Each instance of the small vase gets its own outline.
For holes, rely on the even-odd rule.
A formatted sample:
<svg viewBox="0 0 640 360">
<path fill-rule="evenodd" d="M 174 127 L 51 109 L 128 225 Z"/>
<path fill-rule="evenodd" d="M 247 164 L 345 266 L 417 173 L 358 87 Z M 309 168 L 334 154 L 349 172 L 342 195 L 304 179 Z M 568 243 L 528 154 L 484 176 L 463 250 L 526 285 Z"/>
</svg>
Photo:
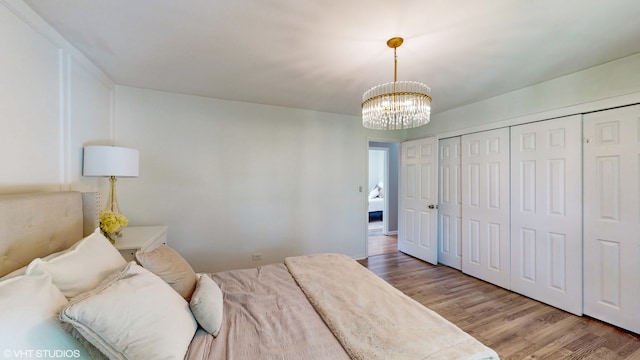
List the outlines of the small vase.
<svg viewBox="0 0 640 360">
<path fill-rule="evenodd" d="M 115 243 L 116 233 L 104 233 L 105 236 L 111 243 L 113 246 Z"/>
<path fill-rule="evenodd" d="M 115 244 L 116 238 L 121 237 L 121 230 L 120 230 L 113 232 L 109 233 L 102 231 L 101 231 L 104 236 L 112 243 L 110 244 Z"/>
</svg>

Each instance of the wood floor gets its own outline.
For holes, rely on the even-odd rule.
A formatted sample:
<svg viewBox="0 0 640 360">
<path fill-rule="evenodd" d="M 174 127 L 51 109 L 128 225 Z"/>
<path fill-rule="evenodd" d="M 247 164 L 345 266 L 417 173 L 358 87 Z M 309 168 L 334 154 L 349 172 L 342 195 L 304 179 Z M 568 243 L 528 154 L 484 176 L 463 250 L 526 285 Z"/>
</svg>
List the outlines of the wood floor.
<svg viewBox="0 0 640 360">
<path fill-rule="evenodd" d="M 394 253 L 398 251 L 397 242 L 397 235 L 389 235 L 391 236 L 383 235 L 379 235 L 375 236 L 368 236 L 368 256 L 372 256 L 390 253 Z"/>
<path fill-rule="evenodd" d="M 579 317 L 463 274 L 459 271 L 442 265 L 434 266 L 397 252 L 369 257 L 359 262 L 412 298 L 435 311 L 488 346 L 496 350 L 502 359 L 596 359 L 600 360 L 627 359 L 640 359 L 640 335 L 634 334 L 585 316 Z"/>
</svg>

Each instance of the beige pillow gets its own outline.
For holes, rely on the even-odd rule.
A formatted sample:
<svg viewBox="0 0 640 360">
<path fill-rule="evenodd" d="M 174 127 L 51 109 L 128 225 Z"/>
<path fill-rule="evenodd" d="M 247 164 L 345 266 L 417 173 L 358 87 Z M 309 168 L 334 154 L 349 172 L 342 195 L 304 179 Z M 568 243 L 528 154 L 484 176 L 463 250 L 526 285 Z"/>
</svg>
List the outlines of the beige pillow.
<svg viewBox="0 0 640 360">
<path fill-rule="evenodd" d="M 49 273 L 54 283 L 68 299 L 93 288 L 114 271 L 127 263 L 116 248 L 101 234 L 100 230 L 96 229 L 93 233 L 78 242 L 70 248 L 42 259 L 34 259 L 27 267 L 26 274 L 36 274 Z"/>
<path fill-rule="evenodd" d="M 223 295 L 221 290 L 217 284 L 207 274 L 200 274 L 196 289 L 193 294 L 189 305 L 192 312 L 197 321 L 204 330 L 215 337 L 218 335 L 222 323 L 223 311 Z"/>
<path fill-rule="evenodd" d="M 190 310 L 187 302 L 158 277 L 133 262 L 104 279 L 97 287 L 72 299 L 60 314 L 60 319 L 73 325 L 77 331 L 110 359 L 184 359 L 189 345 L 197 329 L 197 324 Z"/>
<path fill-rule="evenodd" d="M 160 277 L 182 296 L 185 300 L 189 301 L 196 287 L 198 278 L 194 270 L 184 258 L 177 252 L 168 246 L 162 245 L 149 252 L 145 252 L 137 251 L 136 258 L 143 267 Z"/>
</svg>

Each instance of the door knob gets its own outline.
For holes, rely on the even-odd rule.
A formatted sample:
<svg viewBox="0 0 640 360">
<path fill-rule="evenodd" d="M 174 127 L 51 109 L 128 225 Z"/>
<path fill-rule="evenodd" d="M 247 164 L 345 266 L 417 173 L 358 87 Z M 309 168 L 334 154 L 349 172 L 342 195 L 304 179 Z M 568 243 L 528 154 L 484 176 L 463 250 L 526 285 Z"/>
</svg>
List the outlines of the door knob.
<svg viewBox="0 0 640 360">
<path fill-rule="evenodd" d="M 432 209 L 436 209 L 439 207 L 436 205 L 431 204 L 427 206 L 429 207 L 427 208 Z"/>
</svg>

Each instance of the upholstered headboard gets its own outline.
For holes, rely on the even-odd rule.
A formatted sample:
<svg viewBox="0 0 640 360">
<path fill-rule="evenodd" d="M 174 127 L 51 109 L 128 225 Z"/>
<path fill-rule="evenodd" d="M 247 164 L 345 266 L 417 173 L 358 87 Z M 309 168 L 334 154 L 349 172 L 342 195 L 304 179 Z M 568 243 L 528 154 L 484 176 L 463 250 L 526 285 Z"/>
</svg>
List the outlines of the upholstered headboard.
<svg viewBox="0 0 640 360">
<path fill-rule="evenodd" d="M 67 248 L 93 231 L 98 225 L 99 193 L 84 193 L 68 191 L 70 192 L 55 192 L 9 195 L 0 195 L 0 277 L 28 264 L 32 259 L 45 256 Z"/>
</svg>

